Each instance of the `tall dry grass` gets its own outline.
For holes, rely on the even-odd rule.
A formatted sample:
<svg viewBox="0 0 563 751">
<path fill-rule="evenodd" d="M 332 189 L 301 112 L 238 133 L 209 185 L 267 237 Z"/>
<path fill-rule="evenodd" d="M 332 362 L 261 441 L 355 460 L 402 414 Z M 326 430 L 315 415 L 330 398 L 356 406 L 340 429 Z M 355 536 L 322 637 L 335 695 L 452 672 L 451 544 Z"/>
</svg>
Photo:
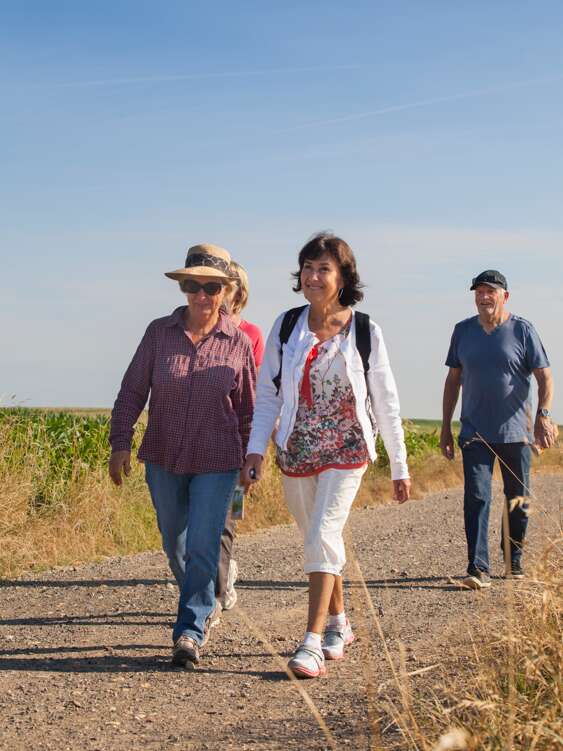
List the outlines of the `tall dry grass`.
<svg viewBox="0 0 563 751">
<path fill-rule="evenodd" d="M 563 633 L 563 536 L 559 537 L 545 548 L 523 581 L 508 580 L 498 586 L 505 587 L 503 608 L 485 607 L 480 618 L 460 631 L 459 624 L 450 635 L 450 649 L 435 656 L 435 663 L 408 672 L 405 645 L 397 643 L 393 634 L 386 637 L 357 560 L 352 561 L 350 580 L 356 630 L 361 637 L 360 644 L 368 713 L 367 737 L 360 747 L 375 751 L 552 751 L 563 748 Z M 391 678 L 382 684 L 374 666 L 376 654 L 385 656 Z"/>
<path fill-rule="evenodd" d="M 521 582 L 506 582 L 505 609 L 490 615 L 473 638 L 470 663 L 465 662 L 460 671 L 448 670 L 448 689 L 435 694 L 431 702 L 426 701 L 421 704 L 421 716 L 426 717 L 423 727 L 429 737 L 443 735 L 453 727 L 463 730 L 466 736 L 465 748 L 475 751 L 553 751 L 563 747 L 563 685 L 561 672 L 563 663 L 563 594 L 562 589 L 563 539 L 559 538 L 546 549 L 528 578 Z M 427 743 L 422 749 L 433 747 Z"/>
</svg>

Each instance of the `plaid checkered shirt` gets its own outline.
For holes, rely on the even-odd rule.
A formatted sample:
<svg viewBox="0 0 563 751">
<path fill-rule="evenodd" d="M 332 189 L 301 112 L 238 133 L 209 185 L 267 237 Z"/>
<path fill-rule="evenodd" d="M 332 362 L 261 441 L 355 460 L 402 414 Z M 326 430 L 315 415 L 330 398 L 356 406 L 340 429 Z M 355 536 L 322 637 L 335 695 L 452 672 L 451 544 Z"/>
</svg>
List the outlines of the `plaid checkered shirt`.
<svg viewBox="0 0 563 751">
<path fill-rule="evenodd" d="M 194 474 L 228 471 L 242 466 L 250 431 L 255 395 L 256 372 L 251 342 L 221 310 L 218 326 L 195 346 L 185 332 L 183 323 L 186 306 L 181 306 L 168 316 L 151 321 L 126 372 L 112 411 L 110 438 L 112 451 L 131 449 L 134 426 L 150 395 L 147 427 L 137 457 L 156 464 L 175 474 Z"/>
</svg>

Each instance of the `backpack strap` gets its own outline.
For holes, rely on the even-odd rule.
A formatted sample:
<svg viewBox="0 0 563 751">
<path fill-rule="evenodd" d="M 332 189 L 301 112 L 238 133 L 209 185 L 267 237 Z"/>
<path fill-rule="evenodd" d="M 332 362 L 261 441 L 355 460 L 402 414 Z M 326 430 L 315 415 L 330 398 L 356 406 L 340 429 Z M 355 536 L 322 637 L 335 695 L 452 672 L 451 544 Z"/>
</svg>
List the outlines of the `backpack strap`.
<svg viewBox="0 0 563 751">
<path fill-rule="evenodd" d="M 356 345 L 362 360 L 364 370 L 364 374 L 367 384 L 367 374 L 370 368 L 369 359 L 371 352 L 370 319 L 368 314 L 356 311 L 355 314 L 356 338 Z"/>
<path fill-rule="evenodd" d="M 367 374 L 370 368 L 369 359 L 371 352 L 370 319 L 368 314 L 357 311 L 355 312 L 356 344 L 363 363 L 364 375 L 367 384 Z M 278 373 L 272 380 L 276 388 L 276 396 L 280 392 L 283 353 L 283 345 L 287 343 L 300 315 L 307 306 L 307 305 L 288 310 L 284 315 L 281 326 L 279 335 L 280 357 L 280 367 Z"/>
<path fill-rule="evenodd" d="M 279 394 L 281 383 L 281 378 L 283 354 L 283 345 L 287 343 L 300 315 L 309 306 L 305 305 L 288 310 L 284 315 L 281 326 L 279 336 L 280 367 L 277 375 L 272 380 L 276 388 L 276 395 Z"/>
</svg>

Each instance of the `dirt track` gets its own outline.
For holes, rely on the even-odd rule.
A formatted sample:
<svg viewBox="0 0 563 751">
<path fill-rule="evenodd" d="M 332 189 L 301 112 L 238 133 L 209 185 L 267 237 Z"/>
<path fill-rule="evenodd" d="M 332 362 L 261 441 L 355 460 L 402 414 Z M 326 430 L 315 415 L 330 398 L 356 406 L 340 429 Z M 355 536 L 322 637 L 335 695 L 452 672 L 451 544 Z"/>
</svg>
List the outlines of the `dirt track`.
<svg viewBox="0 0 563 751">
<path fill-rule="evenodd" d="M 238 539 L 236 553 L 240 569 L 239 606 L 223 616 L 221 625 L 215 629 L 197 672 L 172 671 L 169 664 L 170 634 L 177 596 L 162 554 L 143 554 L 0 584 L 2 607 L 0 621 L 0 749 L 134 751 L 138 749 L 322 749 L 330 747 L 303 700 L 262 641 L 247 625 L 248 616 L 285 660 L 302 633 L 305 620 L 306 594 L 297 529 L 289 525 Z M 398 659 L 399 640 L 405 645 L 408 672 L 440 664 L 422 675 L 424 690 L 443 681 L 451 667 L 448 658 L 461 635 L 477 629 L 479 614 L 502 606 L 508 584 L 496 577 L 490 590 L 480 594 L 460 590 L 448 579 L 462 574 L 465 567 L 461 490 L 440 493 L 399 507 L 394 505 L 354 511 L 348 530 L 372 599 L 383 612 L 381 623 L 394 659 Z M 390 672 L 367 610 L 361 586 L 350 564 L 347 598 L 358 638 L 342 663 L 330 663 L 327 678 L 305 684 L 338 745 L 360 750 L 368 747 L 366 680 L 375 675 L 376 713 L 380 718 L 385 747 L 407 748 L 384 709 L 386 696 L 393 691 Z M 528 565 L 548 535 L 556 534 L 563 477 L 534 477 L 534 490 L 539 502 L 530 524 Z M 498 549 L 500 505 L 498 490 L 490 522 L 493 574 L 500 576 L 503 570 Z M 367 641 L 373 641 L 373 668 L 365 665 Z"/>
</svg>

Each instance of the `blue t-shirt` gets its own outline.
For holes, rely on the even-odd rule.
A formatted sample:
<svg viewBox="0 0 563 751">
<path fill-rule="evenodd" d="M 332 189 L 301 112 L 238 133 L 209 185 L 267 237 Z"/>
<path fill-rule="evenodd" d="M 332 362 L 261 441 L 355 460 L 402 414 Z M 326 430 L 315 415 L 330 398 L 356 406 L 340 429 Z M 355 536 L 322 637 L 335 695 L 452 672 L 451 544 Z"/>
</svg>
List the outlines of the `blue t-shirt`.
<svg viewBox="0 0 563 751">
<path fill-rule="evenodd" d="M 549 367 L 549 361 L 540 339 L 532 324 L 523 318 L 511 314 L 507 320 L 488 335 L 480 325 L 478 315 L 457 323 L 454 329 L 446 362 L 447 367 L 461 368 L 462 401 L 460 443 L 474 437 L 477 432 L 490 443 L 533 442 L 533 420 L 530 389 L 532 369 Z"/>
</svg>

